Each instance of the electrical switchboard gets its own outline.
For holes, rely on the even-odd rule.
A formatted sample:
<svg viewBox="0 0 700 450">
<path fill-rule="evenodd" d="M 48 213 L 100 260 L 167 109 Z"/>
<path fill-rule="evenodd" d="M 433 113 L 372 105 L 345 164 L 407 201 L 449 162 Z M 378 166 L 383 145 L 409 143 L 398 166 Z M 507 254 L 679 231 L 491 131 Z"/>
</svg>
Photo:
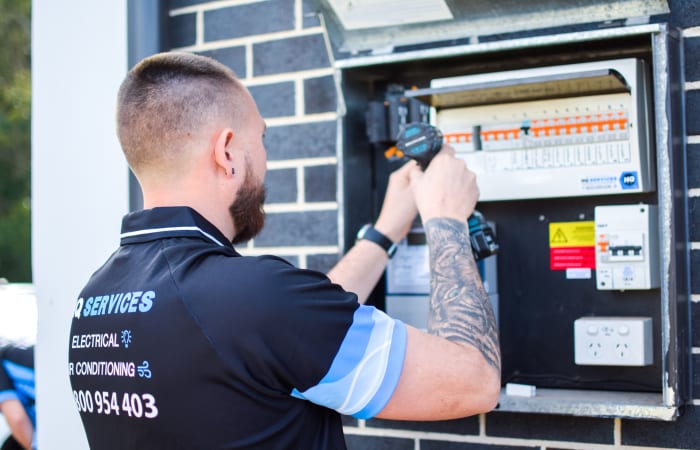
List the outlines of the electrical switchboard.
<svg viewBox="0 0 700 450">
<path fill-rule="evenodd" d="M 683 213 L 671 199 L 682 181 L 683 170 L 671 165 L 678 126 L 678 98 L 669 80 L 677 75 L 665 69 L 664 34 L 633 34 L 610 38 L 601 30 L 599 40 L 581 41 L 566 46 L 560 39 L 540 49 L 537 38 L 527 50 L 522 41 L 513 41 L 497 52 L 488 44 L 467 47 L 461 56 L 437 52 L 434 58 L 412 60 L 409 54 L 396 55 L 396 61 L 379 56 L 341 64 L 344 100 L 348 112 L 342 119 L 345 226 L 348 236 L 379 211 L 390 172 L 401 166 L 401 147 L 396 144 L 402 130 L 432 130 L 411 124 L 422 122 L 433 127 L 476 174 L 481 196 L 477 206 L 493 234 L 498 253 L 478 260 L 479 270 L 497 317 L 501 348 L 503 389 L 499 408 L 504 410 L 606 416 L 674 419 L 682 388 L 678 369 L 683 363 L 679 291 L 688 284 L 683 250 L 671 241 L 685 235 Z M 430 308 L 430 272 L 427 241 L 419 219 L 390 262 L 383 282 L 369 300 L 406 323 L 426 329 Z"/>
</svg>

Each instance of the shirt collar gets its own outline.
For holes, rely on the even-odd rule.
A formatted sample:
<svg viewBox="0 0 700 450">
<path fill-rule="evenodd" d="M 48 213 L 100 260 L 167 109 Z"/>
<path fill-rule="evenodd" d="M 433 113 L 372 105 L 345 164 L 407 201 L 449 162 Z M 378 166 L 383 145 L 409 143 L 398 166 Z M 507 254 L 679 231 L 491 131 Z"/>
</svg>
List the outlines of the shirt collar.
<svg viewBox="0 0 700 450">
<path fill-rule="evenodd" d="M 192 237 L 204 239 L 219 246 L 232 248 L 231 242 L 213 225 L 193 209 L 185 206 L 176 207 L 159 207 L 151 209 L 135 211 L 124 216 L 122 223 L 122 231 L 120 237 L 122 245 L 145 242 L 160 239 L 176 237 Z"/>
</svg>

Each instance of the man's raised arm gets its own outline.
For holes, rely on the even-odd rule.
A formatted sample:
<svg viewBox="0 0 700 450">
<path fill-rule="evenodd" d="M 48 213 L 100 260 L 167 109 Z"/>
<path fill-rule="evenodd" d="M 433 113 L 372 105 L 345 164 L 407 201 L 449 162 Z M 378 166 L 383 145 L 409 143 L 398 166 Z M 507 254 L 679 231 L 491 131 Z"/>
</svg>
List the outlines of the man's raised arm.
<svg viewBox="0 0 700 450">
<path fill-rule="evenodd" d="M 357 293 L 359 303 L 364 303 L 380 278 L 385 269 L 388 258 L 386 251 L 375 243 L 365 240 L 361 240 L 332 268 L 328 275 L 331 281 L 341 286 L 347 291 Z M 409 172 L 417 166 L 411 161 L 391 174 L 381 212 L 374 226 L 376 230 L 395 243 L 404 238 L 408 232 L 417 212 L 409 184 Z"/>
<path fill-rule="evenodd" d="M 412 174 L 411 184 L 424 226 L 430 251 L 431 289 L 429 329 L 427 334 L 408 326 L 406 356 L 398 385 L 387 405 L 377 416 L 381 418 L 413 420 L 439 420 L 463 417 L 491 410 L 497 403 L 500 390 L 500 353 L 495 318 L 472 255 L 468 232 L 467 219 L 479 197 L 474 174 L 468 170 L 463 162 L 454 158 L 454 152 L 446 147 L 433 161 L 425 173 L 415 170 Z"/>
<path fill-rule="evenodd" d="M 495 317 L 487 294 L 483 286 L 478 269 L 473 257 L 466 223 L 453 219 L 441 219 L 435 218 L 424 225 L 430 248 L 431 282 L 431 297 L 428 327 L 430 333 L 456 343 L 470 345 L 478 349 L 487 363 L 500 373 L 500 352 Z"/>
</svg>

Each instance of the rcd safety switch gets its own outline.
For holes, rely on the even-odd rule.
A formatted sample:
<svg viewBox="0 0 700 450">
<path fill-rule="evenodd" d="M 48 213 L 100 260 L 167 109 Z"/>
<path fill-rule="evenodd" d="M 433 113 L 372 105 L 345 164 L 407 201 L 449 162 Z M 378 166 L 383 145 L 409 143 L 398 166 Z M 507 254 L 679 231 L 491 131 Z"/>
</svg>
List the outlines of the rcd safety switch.
<svg viewBox="0 0 700 450">
<path fill-rule="evenodd" d="M 638 204 L 640 205 L 619 205 L 599 206 L 595 208 L 596 256 L 596 283 L 599 290 L 650 289 L 659 287 L 658 259 L 658 208 L 654 205 Z"/>
</svg>

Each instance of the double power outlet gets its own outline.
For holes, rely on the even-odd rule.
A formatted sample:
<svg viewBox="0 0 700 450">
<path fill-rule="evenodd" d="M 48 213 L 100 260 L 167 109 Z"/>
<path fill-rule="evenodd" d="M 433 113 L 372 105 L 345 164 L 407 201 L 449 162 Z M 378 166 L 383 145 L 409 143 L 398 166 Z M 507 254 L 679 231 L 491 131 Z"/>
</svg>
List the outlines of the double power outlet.
<svg viewBox="0 0 700 450">
<path fill-rule="evenodd" d="M 574 321 L 574 357 L 576 365 L 627 366 L 644 366 L 653 364 L 652 320 L 648 317 L 583 317 Z"/>
</svg>

